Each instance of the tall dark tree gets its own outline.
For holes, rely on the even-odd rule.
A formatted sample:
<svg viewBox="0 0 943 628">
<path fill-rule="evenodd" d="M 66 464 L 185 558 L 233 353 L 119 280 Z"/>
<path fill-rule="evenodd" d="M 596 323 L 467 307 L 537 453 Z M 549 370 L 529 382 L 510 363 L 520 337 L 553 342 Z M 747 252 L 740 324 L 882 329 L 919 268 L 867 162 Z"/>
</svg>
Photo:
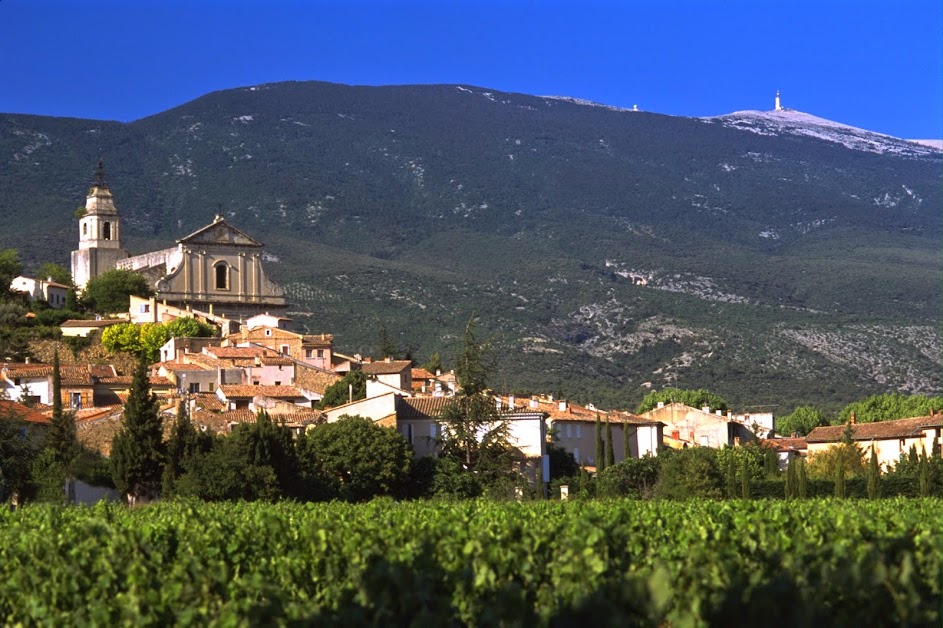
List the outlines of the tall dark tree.
<svg viewBox="0 0 943 628">
<path fill-rule="evenodd" d="M 741 497 L 748 500 L 751 496 L 750 472 L 747 458 L 743 458 L 741 470 Z"/>
<path fill-rule="evenodd" d="M 788 499 L 793 499 L 798 497 L 798 470 L 797 472 L 798 460 L 796 457 L 792 456 L 789 459 L 786 471 L 785 490 L 785 497 Z"/>
<path fill-rule="evenodd" d="M 443 453 L 458 458 L 466 471 L 475 472 L 486 477 L 485 484 L 507 477 L 511 469 L 513 450 L 510 444 L 510 424 L 498 414 L 494 401 L 488 393 L 486 355 L 486 345 L 478 341 L 475 335 L 476 319 L 473 315 L 466 326 L 462 356 L 457 361 L 456 375 L 460 389 L 442 411 L 443 429 L 441 440 Z"/>
<path fill-rule="evenodd" d="M 877 499 L 881 497 L 881 487 L 880 468 L 875 448 L 872 444 L 867 479 L 867 490 L 869 499 Z"/>
<path fill-rule="evenodd" d="M 291 431 L 286 427 L 273 421 L 266 411 L 260 410 L 257 414 L 255 423 L 238 425 L 230 437 L 237 445 L 237 449 L 241 452 L 248 465 L 261 468 L 271 468 L 274 473 L 281 497 L 291 497 L 299 495 L 301 490 L 298 460 Z"/>
<path fill-rule="evenodd" d="M 606 423 L 606 433 L 605 456 L 605 467 L 612 467 L 615 463 L 614 449 L 611 422 L 607 414 Z"/>
<path fill-rule="evenodd" d="M 198 454 L 207 452 L 212 449 L 213 441 L 212 436 L 196 429 L 190 418 L 186 401 L 181 401 L 177 408 L 177 414 L 166 445 L 166 456 L 162 479 L 162 496 L 168 497 L 174 494 L 177 479 L 185 472 L 186 462 Z"/>
<path fill-rule="evenodd" d="M 838 460 L 836 473 L 835 477 L 834 492 L 835 497 L 840 498 L 844 498 L 846 493 L 845 486 L 845 467 L 844 458 L 840 457 Z"/>
<path fill-rule="evenodd" d="M 807 495 L 807 482 L 806 463 L 804 459 L 799 458 L 797 461 L 797 467 L 796 471 L 797 475 L 797 497 L 800 499 L 805 499 Z"/>
<path fill-rule="evenodd" d="M 595 422 L 595 456 L 594 461 L 597 468 L 597 472 L 603 470 L 605 467 L 605 462 L 604 439 L 601 418 L 597 411 Z"/>
<path fill-rule="evenodd" d="M 63 410 L 60 357 L 56 349 L 53 360 L 52 385 L 52 410 L 51 425 L 47 438 L 47 446 L 52 450 L 55 461 L 65 474 L 64 480 L 69 484 L 68 498 L 71 503 L 74 496 L 74 462 L 82 450 L 78 440 L 74 412 Z"/>
<path fill-rule="evenodd" d="M 384 359 L 388 357 L 395 358 L 399 355 L 399 349 L 390 337 L 385 322 L 381 322 L 378 337 L 377 351 L 379 359 Z"/>
<path fill-rule="evenodd" d="M 736 478 L 736 460 L 734 456 L 729 456 L 727 460 L 726 477 L 726 495 L 728 499 L 734 499 L 737 497 Z"/>
<path fill-rule="evenodd" d="M 139 360 L 133 376 L 131 391 L 125 406 L 120 429 L 112 441 L 111 460 L 114 480 L 117 487 L 127 498 L 130 504 L 156 497 L 160 490 L 165 453 L 162 439 L 163 433 L 157 400 L 151 391 L 148 376 L 148 366 L 145 360 Z"/>
</svg>

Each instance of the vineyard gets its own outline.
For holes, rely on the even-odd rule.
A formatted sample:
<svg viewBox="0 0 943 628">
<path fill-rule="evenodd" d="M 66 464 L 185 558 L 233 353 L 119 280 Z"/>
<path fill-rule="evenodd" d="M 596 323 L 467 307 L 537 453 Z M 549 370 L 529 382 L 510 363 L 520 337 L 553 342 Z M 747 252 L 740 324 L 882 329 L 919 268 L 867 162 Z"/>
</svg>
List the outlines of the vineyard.
<svg viewBox="0 0 943 628">
<path fill-rule="evenodd" d="M 940 625 L 943 500 L 894 498 L 885 500 L 721 501 L 655 502 L 623 501 L 494 503 L 485 501 L 455 503 L 375 501 L 365 505 L 327 504 L 212 504 L 162 503 L 131 510 L 110 504 L 92 508 L 30 507 L 0 514 L 0 623 L 29 625 L 218 623 L 223 625 L 309 623 L 339 625 L 538 625 L 589 622 L 602 625 Z"/>
</svg>

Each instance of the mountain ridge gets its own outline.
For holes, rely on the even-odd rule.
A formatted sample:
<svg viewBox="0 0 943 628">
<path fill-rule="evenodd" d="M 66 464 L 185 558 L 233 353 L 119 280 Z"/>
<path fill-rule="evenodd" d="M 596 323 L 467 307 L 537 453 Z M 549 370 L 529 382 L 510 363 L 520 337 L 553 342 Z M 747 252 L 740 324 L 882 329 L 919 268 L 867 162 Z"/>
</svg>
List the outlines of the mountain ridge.
<svg viewBox="0 0 943 628">
<path fill-rule="evenodd" d="M 500 347 L 495 374 L 500 387 L 560 392 L 584 401 L 632 403 L 651 385 L 676 384 L 710 388 L 736 400 L 792 405 L 804 399 L 837 405 L 871 391 L 939 391 L 939 328 L 940 156 L 913 157 L 853 150 L 817 137 L 761 135 L 699 119 L 629 111 L 471 86 L 350 87 L 326 83 L 292 82 L 223 90 L 131 123 L 0 115 L 0 245 L 19 247 L 28 263 L 64 260 L 75 243 L 71 208 L 78 204 L 101 149 L 132 252 L 161 247 L 207 223 L 216 212 L 268 244 L 270 273 L 287 287 L 299 322 L 316 332 L 333 332 L 343 349 L 368 354 L 382 323 L 415 356 L 455 351 L 463 322 L 476 310 Z M 841 351 L 869 351 L 881 359 L 851 360 Z M 632 273 L 646 278 L 647 285 L 633 284 Z"/>
</svg>

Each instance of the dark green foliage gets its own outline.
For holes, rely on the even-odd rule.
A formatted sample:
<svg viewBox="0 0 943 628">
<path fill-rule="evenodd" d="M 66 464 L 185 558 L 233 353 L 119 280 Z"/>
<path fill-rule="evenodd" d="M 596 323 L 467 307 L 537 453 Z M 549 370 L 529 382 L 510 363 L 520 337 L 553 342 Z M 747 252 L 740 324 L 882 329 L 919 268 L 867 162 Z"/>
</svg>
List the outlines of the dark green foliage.
<svg viewBox="0 0 943 628">
<path fill-rule="evenodd" d="M 604 439 L 603 434 L 600 414 L 597 411 L 595 422 L 595 457 L 594 461 L 598 472 L 606 468 L 605 467 Z"/>
<path fill-rule="evenodd" d="M 28 496 L 31 489 L 31 463 L 42 449 L 43 439 L 37 432 L 10 415 L 0 415 L 0 499 L 8 500 L 17 495 L 21 500 Z"/>
<path fill-rule="evenodd" d="M 379 325 L 379 336 L 377 342 L 377 357 L 382 360 L 388 358 L 399 359 L 399 349 L 390 337 L 385 322 L 381 321 Z"/>
<path fill-rule="evenodd" d="M 117 488 L 133 503 L 141 499 L 147 500 L 157 496 L 161 487 L 161 478 L 165 454 L 164 449 L 162 424 L 158 411 L 158 402 L 149 387 L 147 362 L 140 360 L 134 372 L 130 394 L 125 405 L 120 429 L 113 439 L 111 449 L 111 460 L 114 480 Z"/>
<path fill-rule="evenodd" d="M 427 362 L 422 365 L 422 368 L 434 375 L 444 370 L 443 367 L 440 355 L 438 352 L 433 352 Z"/>
<path fill-rule="evenodd" d="M 52 279 L 54 282 L 68 286 L 72 285 L 72 278 L 70 270 L 59 264 L 49 262 L 45 262 L 38 267 L 36 273 L 36 277 L 42 280 Z"/>
<path fill-rule="evenodd" d="M 580 466 L 576 461 L 572 453 L 567 450 L 552 443 L 547 443 L 547 454 L 549 458 L 550 476 L 547 480 L 550 481 L 560 478 L 576 476 L 579 472 Z"/>
<path fill-rule="evenodd" d="M 187 403 L 182 401 L 178 404 L 177 412 L 166 446 L 166 457 L 162 477 L 162 496 L 166 498 L 174 495 L 177 479 L 184 473 L 189 461 L 198 455 L 205 454 L 212 450 L 214 443 L 212 435 L 197 429 L 190 420 Z"/>
<path fill-rule="evenodd" d="M 805 436 L 813 429 L 818 426 L 823 426 L 829 424 L 823 413 L 818 409 L 811 406 L 800 406 L 791 413 L 782 417 L 775 418 L 775 432 L 780 436 L 789 437 L 794 433 L 799 437 Z"/>
<path fill-rule="evenodd" d="M 920 457 L 918 465 L 918 479 L 919 493 L 920 497 L 927 497 L 930 493 L 930 466 L 925 452 L 923 452 Z"/>
<path fill-rule="evenodd" d="M 725 483 L 726 481 L 726 497 L 729 499 L 733 499 L 737 497 L 736 475 L 737 471 L 736 466 L 736 460 L 733 456 L 727 457 Z"/>
<path fill-rule="evenodd" d="M 606 432 L 605 455 L 605 466 L 608 467 L 612 466 L 615 462 L 614 447 L 612 433 L 612 426 L 607 415 L 606 424 Z"/>
<path fill-rule="evenodd" d="M 176 496 L 196 498 L 206 501 L 258 500 L 273 501 L 281 496 L 275 471 L 271 467 L 248 464 L 245 453 L 237 440 L 226 437 L 216 438 L 211 449 L 204 453 L 198 453 L 185 461 L 184 467 L 185 471 L 174 483 Z"/>
<path fill-rule="evenodd" d="M 462 394 L 469 397 L 482 394 L 488 387 L 487 381 L 488 373 L 488 347 L 486 343 L 481 342 L 476 338 L 477 316 L 473 315 L 466 324 L 463 339 L 463 351 L 456 363 L 456 377 Z"/>
<path fill-rule="evenodd" d="M 797 497 L 804 500 L 807 496 L 807 489 L 808 483 L 806 471 L 806 463 L 805 459 L 799 458 L 797 461 Z"/>
<path fill-rule="evenodd" d="M 843 457 L 839 457 L 837 461 L 837 466 L 835 472 L 834 494 L 836 498 L 844 498 L 846 495 L 845 485 L 846 481 L 845 472 L 845 462 Z"/>
<path fill-rule="evenodd" d="M 343 405 L 349 402 L 366 398 L 366 375 L 360 370 L 353 370 L 345 374 L 342 379 L 328 386 L 325 391 L 319 403 L 319 408 L 324 409 Z"/>
<path fill-rule="evenodd" d="M 20 263 L 18 250 L 13 249 L 4 249 L 0 251 L 0 300 L 8 300 L 13 296 L 10 287 L 13 279 L 22 274 L 23 268 L 22 264 Z"/>
<path fill-rule="evenodd" d="M 315 427 L 298 444 L 301 465 L 306 475 L 323 477 L 333 483 L 340 498 L 349 501 L 363 501 L 379 496 L 390 496 L 402 493 L 410 476 L 412 451 L 404 437 L 393 429 L 380 427 L 361 417 L 345 415 L 335 422 Z M 443 485 L 452 481 L 442 477 L 442 473 L 437 473 L 433 484 L 432 493 L 448 492 Z"/>
<path fill-rule="evenodd" d="M 711 411 L 720 410 L 725 413 L 728 407 L 725 399 L 709 391 L 700 389 L 696 390 L 683 390 L 675 388 L 666 388 L 661 390 L 649 392 L 638 405 L 635 412 L 643 413 L 657 407 L 658 402 L 667 404 L 676 402 L 695 408 L 710 407 Z"/>
<path fill-rule="evenodd" d="M 129 297 L 132 295 L 144 298 L 153 296 L 153 290 L 142 275 L 131 271 L 118 269 L 105 272 L 89 281 L 85 287 L 82 299 L 88 309 L 101 314 L 106 314 L 127 312 L 129 307 Z"/>
<path fill-rule="evenodd" d="M 748 461 L 745 457 L 742 462 L 740 477 L 741 475 L 741 497 L 748 500 L 751 496 L 751 480 L 748 463 Z"/>
<path fill-rule="evenodd" d="M 844 407 L 839 415 L 839 423 L 846 423 L 853 413 L 857 423 L 866 423 L 924 416 L 943 410 L 943 396 L 930 397 L 921 395 L 908 395 L 896 393 L 869 396 L 865 399 L 853 402 Z"/>
<path fill-rule="evenodd" d="M 677 451 L 666 451 L 659 454 L 659 458 L 664 458 L 660 463 L 660 470 L 658 482 L 655 488 L 655 497 L 673 499 L 706 498 L 717 498 L 722 496 L 722 478 L 718 468 L 715 452 L 708 448 L 694 447 Z"/>
<path fill-rule="evenodd" d="M 48 447 L 53 451 L 55 461 L 64 468 L 65 473 L 71 477 L 73 464 L 81 449 L 77 436 L 75 417 L 73 411 L 64 411 L 62 401 L 60 362 L 58 351 L 55 351 L 53 362 L 52 389 L 52 408 L 51 425 L 48 432 L 46 442 Z"/>
<path fill-rule="evenodd" d="M 33 497 L 37 501 L 61 505 L 66 503 L 66 495 L 65 486 L 68 478 L 64 465 L 58 461 L 55 451 L 47 447 L 36 456 L 31 463 L 31 480 L 35 493 Z"/>
<path fill-rule="evenodd" d="M 763 454 L 764 466 L 764 474 L 769 478 L 777 476 L 779 472 L 778 469 L 778 458 L 776 452 L 772 450 L 768 450 Z"/>
<path fill-rule="evenodd" d="M 627 497 L 635 499 L 648 499 L 652 497 L 658 480 L 660 465 L 659 457 L 646 456 L 641 458 L 629 458 L 600 472 L 597 477 L 597 491 L 600 496 L 611 497 Z"/>
<path fill-rule="evenodd" d="M 254 423 L 245 423 L 236 425 L 228 439 L 229 443 L 239 454 L 247 467 L 270 469 L 274 475 L 278 495 L 282 497 L 300 496 L 303 490 L 299 483 L 299 462 L 291 430 L 274 422 L 264 410 L 259 410 Z M 382 457 L 387 452 L 379 451 L 375 456 Z"/>
</svg>

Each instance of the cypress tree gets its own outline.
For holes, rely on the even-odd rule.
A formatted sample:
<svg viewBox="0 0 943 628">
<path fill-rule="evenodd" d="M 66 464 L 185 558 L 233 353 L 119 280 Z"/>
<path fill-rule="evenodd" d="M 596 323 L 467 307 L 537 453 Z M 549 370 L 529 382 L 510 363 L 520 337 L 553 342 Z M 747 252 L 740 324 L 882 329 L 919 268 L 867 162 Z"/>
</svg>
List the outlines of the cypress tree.
<svg viewBox="0 0 943 628">
<path fill-rule="evenodd" d="M 602 471 L 605 467 L 605 462 L 604 455 L 605 457 L 601 420 L 598 411 L 596 414 L 595 429 L 596 445 L 595 460 L 597 472 Z"/>
<path fill-rule="evenodd" d="M 125 405 L 120 429 L 112 441 L 111 460 L 113 475 L 116 486 L 127 498 L 132 505 L 141 499 L 155 498 L 160 490 L 164 454 L 162 426 L 156 397 L 151 393 L 148 377 L 148 367 L 145 359 L 141 357 L 134 373 L 130 394 Z"/>
<path fill-rule="evenodd" d="M 796 458 L 792 455 L 788 461 L 785 482 L 785 497 L 788 499 L 793 499 L 797 497 L 798 490 L 797 465 Z"/>
<path fill-rule="evenodd" d="M 806 464 L 804 459 L 798 459 L 796 473 L 798 482 L 797 487 L 798 499 L 805 499 L 807 495 L 807 478 L 805 464 Z"/>
<path fill-rule="evenodd" d="M 74 493 L 73 465 L 80 451 L 80 446 L 78 440 L 74 412 L 63 410 L 61 387 L 61 369 L 58 351 L 56 349 L 53 360 L 52 385 L 52 409 L 51 426 L 47 440 L 48 446 L 53 452 L 55 461 L 66 475 L 64 479 L 69 485 L 69 501 L 73 501 Z"/>
<path fill-rule="evenodd" d="M 845 471 L 844 456 L 840 456 L 838 459 L 838 465 L 835 478 L 834 493 L 835 497 L 840 498 L 845 498 Z"/>
<path fill-rule="evenodd" d="M 629 425 L 623 422 L 622 427 L 622 432 L 624 452 L 624 456 L 623 460 L 627 460 L 631 457 L 630 454 L 631 450 L 630 433 Z"/>
<path fill-rule="evenodd" d="M 881 495 L 881 490 L 880 469 L 875 449 L 872 444 L 867 481 L 867 489 L 869 499 L 878 499 Z"/>
<path fill-rule="evenodd" d="M 734 456 L 732 454 L 728 457 L 728 461 L 726 471 L 726 494 L 729 499 L 734 499 L 737 497 L 736 490 L 736 468 Z"/>
<path fill-rule="evenodd" d="M 741 495 L 743 499 L 750 499 L 750 477 L 749 466 L 747 457 L 743 457 L 743 460 L 741 468 Z"/>
<path fill-rule="evenodd" d="M 166 447 L 166 459 L 164 467 L 162 482 L 162 495 L 167 497 L 173 494 L 177 478 L 183 473 L 183 461 L 197 450 L 198 434 L 191 421 L 188 412 L 187 404 L 184 399 L 178 404 L 177 413 Z"/>
<path fill-rule="evenodd" d="M 613 466 L 615 462 L 614 449 L 611 424 L 607 414 L 606 425 L 606 438 L 605 463 L 606 467 Z"/>
<path fill-rule="evenodd" d="M 928 497 L 930 485 L 929 478 L 929 464 L 925 450 L 919 458 L 918 465 L 918 480 L 919 496 L 923 498 Z"/>
</svg>

